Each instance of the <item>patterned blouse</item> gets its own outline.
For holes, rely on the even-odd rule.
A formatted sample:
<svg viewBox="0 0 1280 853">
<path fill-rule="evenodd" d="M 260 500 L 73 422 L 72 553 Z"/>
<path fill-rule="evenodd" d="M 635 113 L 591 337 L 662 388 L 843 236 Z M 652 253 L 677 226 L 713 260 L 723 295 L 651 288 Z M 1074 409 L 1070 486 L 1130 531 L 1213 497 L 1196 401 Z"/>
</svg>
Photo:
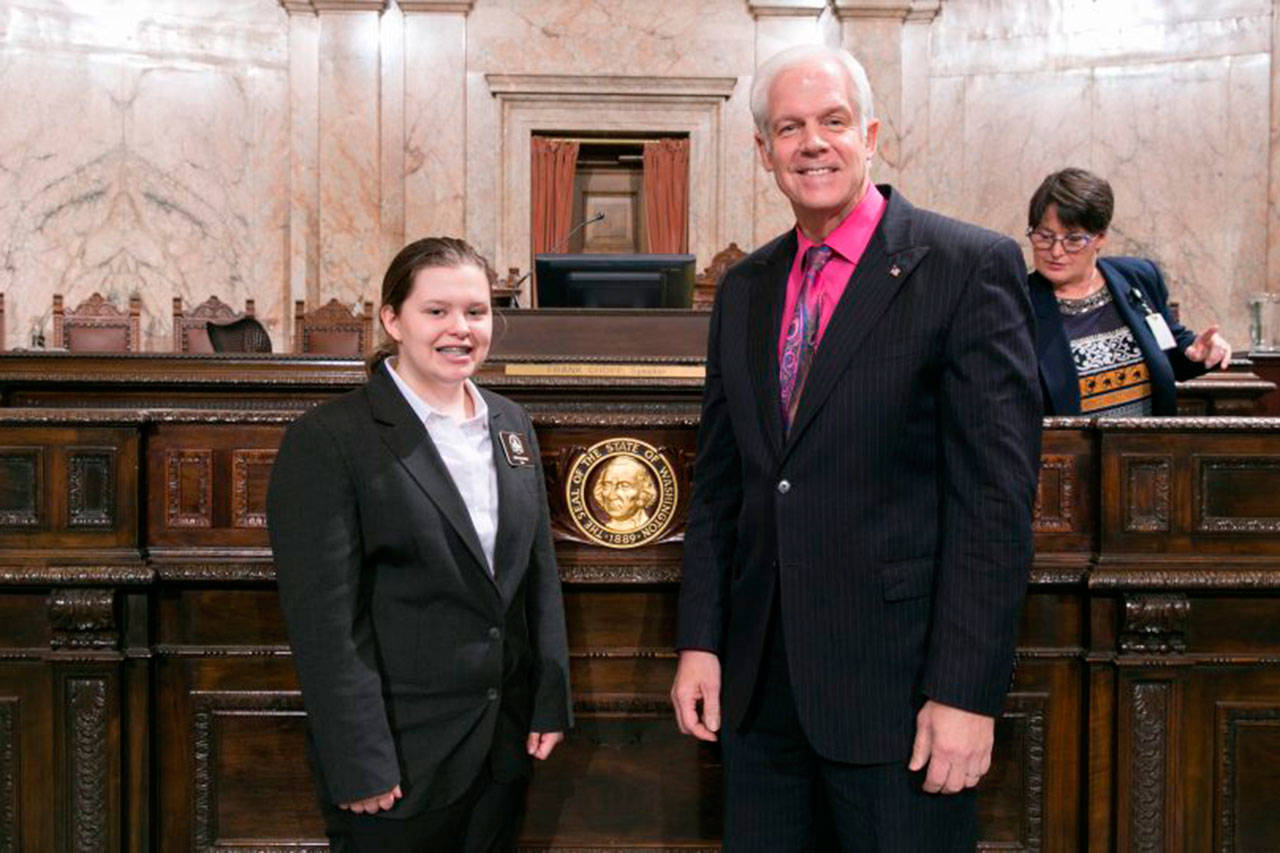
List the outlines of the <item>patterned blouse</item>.
<svg viewBox="0 0 1280 853">
<path fill-rule="evenodd" d="M 1080 299 L 1058 298 L 1064 329 L 1069 342 L 1079 383 L 1082 414 L 1122 417 L 1151 415 L 1152 411 L 1152 392 L 1148 369 L 1134 335 L 1115 307 L 1110 289 L 1104 286 L 1096 292 Z"/>
</svg>

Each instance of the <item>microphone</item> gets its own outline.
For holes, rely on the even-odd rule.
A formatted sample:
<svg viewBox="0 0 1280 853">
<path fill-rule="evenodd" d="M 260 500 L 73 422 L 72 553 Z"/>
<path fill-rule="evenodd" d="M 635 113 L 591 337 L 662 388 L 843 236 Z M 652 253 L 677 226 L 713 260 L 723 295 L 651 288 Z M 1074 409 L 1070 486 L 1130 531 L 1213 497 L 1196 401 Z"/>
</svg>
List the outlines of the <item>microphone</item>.
<svg viewBox="0 0 1280 853">
<path fill-rule="evenodd" d="M 601 211 L 597 211 L 589 218 L 584 220 L 570 230 L 548 253 L 555 253 L 565 245 L 572 236 L 590 224 L 605 219 L 605 213 Z M 534 270 L 531 268 L 512 285 L 512 289 L 518 291 L 519 287 L 525 281 L 533 274 Z M 516 303 L 517 297 L 513 295 L 513 307 L 519 307 Z"/>
</svg>

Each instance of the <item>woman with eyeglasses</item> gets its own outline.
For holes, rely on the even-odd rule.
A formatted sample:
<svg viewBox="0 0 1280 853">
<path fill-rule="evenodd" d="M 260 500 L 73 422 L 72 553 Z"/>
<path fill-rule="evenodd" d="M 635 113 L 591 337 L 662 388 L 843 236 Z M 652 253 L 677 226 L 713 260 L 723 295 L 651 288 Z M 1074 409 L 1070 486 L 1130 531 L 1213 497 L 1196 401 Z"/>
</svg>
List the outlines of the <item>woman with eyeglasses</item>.
<svg viewBox="0 0 1280 853">
<path fill-rule="evenodd" d="M 1175 382 L 1193 378 L 1216 366 L 1228 367 L 1232 349 L 1214 325 L 1197 336 L 1170 317 L 1166 287 L 1159 268 L 1150 260 L 1128 257 L 1100 257 L 1115 203 L 1109 182 L 1083 169 L 1068 168 L 1047 176 L 1030 200 L 1027 235 L 1033 249 L 1034 270 L 1028 278 L 1037 320 L 1037 351 L 1046 415 L 1103 415 L 1115 417 L 1177 414 Z"/>
</svg>

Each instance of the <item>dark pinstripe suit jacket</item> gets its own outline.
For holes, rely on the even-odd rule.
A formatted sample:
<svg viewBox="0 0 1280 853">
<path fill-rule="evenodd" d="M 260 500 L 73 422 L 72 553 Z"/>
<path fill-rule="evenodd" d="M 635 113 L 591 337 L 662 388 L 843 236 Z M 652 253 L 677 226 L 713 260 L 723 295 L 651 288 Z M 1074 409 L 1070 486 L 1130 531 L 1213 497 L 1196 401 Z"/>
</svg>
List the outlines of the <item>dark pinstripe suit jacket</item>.
<svg viewBox="0 0 1280 853">
<path fill-rule="evenodd" d="M 383 793 L 399 782 L 406 796 L 386 817 L 406 817 L 460 797 L 488 759 L 499 780 L 528 772 L 524 741 L 528 731 L 565 731 L 570 721 L 564 613 L 550 532 L 544 482 L 532 424 L 520 406 L 482 389 L 489 410 L 499 493 L 499 519 L 492 577 L 468 511 L 424 426 L 383 368 L 378 368 L 366 385 L 303 414 L 286 432 L 273 469 L 268 496 L 269 527 L 281 600 L 308 716 L 309 739 L 321 797 L 334 804 Z M 531 466 L 509 465 L 499 440 L 500 431 L 520 432 L 528 441 Z"/>
<path fill-rule="evenodd" d="M 913 207 L 886 185 L 887 209 L 823 335 L 789 436 L 782 435 L 776 351 L 786 279 L 797 246 L 794 231 L 776 239 L 729 270 L 719 286 L 711 323 L 701 428 L 684 554 L 677 646 L 715 651 L 722 659 L 725 724 L 740 726 L 754 685 L 773 596 L 778 594 L 798 717 L 815 748 L 829 759 L 862 763 L 906 760 L 914 733 L 914 715 L 924 698 L 996 716 L 1010 682 L 1015 633 L 1031 560 L 1031 518 L 1040 443 L 1040 402 L 1033 345 L 1033 324 L 1021 254 L 1008 238 Z"/>
</svg>

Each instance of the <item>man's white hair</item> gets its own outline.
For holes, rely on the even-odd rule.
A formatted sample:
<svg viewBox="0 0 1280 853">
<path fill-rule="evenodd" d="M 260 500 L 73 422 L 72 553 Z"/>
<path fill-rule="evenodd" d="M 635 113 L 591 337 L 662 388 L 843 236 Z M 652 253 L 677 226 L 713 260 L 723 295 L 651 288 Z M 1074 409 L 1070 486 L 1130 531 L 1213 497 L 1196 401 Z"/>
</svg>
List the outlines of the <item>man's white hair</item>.
<svg viewBox="0 0 1280 853">
<path fill-rule="evenodd" d="M 860 129 L 865 139 L 868 123 L 874 114 L 871 88 L 864 68 L 853 55 L 846 50 L 819 44 L 805 44 L 786 49 L 773 56 L 757 69 L 750 94 L 750 106 L 757 130 L 768 146 L 769 96 L 774 80 L 783 71 L 818 60 L 831 60 L 844 70 L 851 85 L 852 94 L 857 106 Z"/>
</svg>

